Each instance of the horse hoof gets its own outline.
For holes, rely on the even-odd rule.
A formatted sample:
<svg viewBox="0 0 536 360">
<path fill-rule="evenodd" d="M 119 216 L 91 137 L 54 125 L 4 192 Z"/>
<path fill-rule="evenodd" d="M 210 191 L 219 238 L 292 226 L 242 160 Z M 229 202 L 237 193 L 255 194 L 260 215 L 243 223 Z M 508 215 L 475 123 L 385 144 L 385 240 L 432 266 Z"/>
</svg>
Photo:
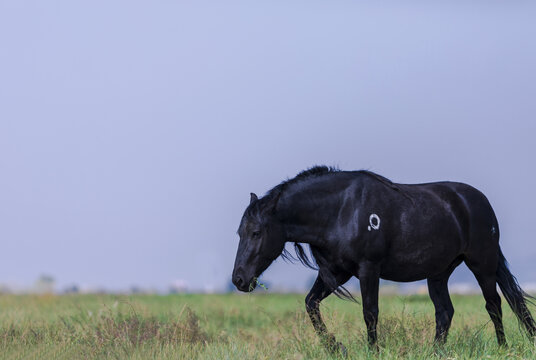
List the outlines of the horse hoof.
<svg viewBox="0 0 536 360">
<path fill-rule="evenodd" d="M 334 347 L 334 352 L 339 353 L 345 358 L 349 357 L 348 356 L 348 353 L 346 348 L 342 343 L 338 342 L 337 341 L 335 348 Z"/>
<path fill-rule="evenodd" d="M 346 358 L 348 357 L 348 353 L 346 348 L 342 343 L 338 343 L 339 347 L 339 350 L 343 357 Z"/>
</svg>

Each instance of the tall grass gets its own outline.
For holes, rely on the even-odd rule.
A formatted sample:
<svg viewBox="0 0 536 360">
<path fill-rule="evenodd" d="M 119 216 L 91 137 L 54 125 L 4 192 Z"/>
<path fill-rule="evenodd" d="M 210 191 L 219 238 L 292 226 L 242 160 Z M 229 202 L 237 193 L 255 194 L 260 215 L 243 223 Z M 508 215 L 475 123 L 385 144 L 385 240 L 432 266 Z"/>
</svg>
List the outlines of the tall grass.
<svg viewBox="0 0 536 360">
<path fill-rule="evenodd" d="M 340 357 L 325 352 L 314 332 L 304 309 L 304 295 L 264 294 L 230 295 L 116 296 L 109 295 L 29 296 L 0 295 L 0 358 L 12 359 L 222 359 L 335 359 Z M 380 318 L 378 329 L 380 352 L 370 351 L 366 343 L 364 325 L 360 305 L 334 298 L 325 299 L 321 309 L 328 328 L 347 346 L 349 358 L 368 359 L 536 359 L 536 347 L 523 333 L 510 310 L 504 308 L 506 332 L 509 348 L 499 348 L 496 343 L 493 327 L 484 308 L 484 301 L 481 296 L 454 296 L 453 301 L 456 311 L 447 343 L 441 347 L 433 345 L 434 327 L 434 308 L 427 296 L 381 296 L 380 301 Z"/>
</svg>

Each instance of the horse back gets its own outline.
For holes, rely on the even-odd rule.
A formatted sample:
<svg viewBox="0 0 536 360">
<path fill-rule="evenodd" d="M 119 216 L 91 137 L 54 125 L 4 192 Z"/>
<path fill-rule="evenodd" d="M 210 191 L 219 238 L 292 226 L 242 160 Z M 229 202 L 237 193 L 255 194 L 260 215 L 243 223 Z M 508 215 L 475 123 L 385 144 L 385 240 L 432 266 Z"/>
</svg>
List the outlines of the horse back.
<svg viewBox="0 0 536 360">
<path fill-rule="evenodd" d="M 452 182 L 435 182 L 437 183 L 413 184 L 409 185 L 395 184 L 395 191 L 391 191 L 383 202 L 386 206 L 385 240 L 387 251 L 384 268 L 386 277 L 401 281 L 410 281 L 426 277 L 417 269 L 426 269 L 428 273 L 440 273 L 455 259 L 480 252 L 485 248 L 494 251 L 498 243 L 498 227 L 494 212 L 486 197 L 478 190 L 467 184 Z M 407 274 L 402 279 L 399 274 Z"/>
<path fill-rule="evenodd" d="M 469 243 L 473 241 L 498 241 L 499 235 L 499 230 L 497 220 L 491 204 L 485 195 L 473 186 L 464 183 L 454 182 L 438 182 L 434 183 L 430 183 L 410 185 L 404 185 L 410 195 L 418 199 L 424 193 L 432 195 L 428 200 L 428 204 L 431 209 L 438 207 L 445 208 L 456 220 L 460 236 Z M 420 205 L 426 206 L 426 202 Z"/>
</svg>

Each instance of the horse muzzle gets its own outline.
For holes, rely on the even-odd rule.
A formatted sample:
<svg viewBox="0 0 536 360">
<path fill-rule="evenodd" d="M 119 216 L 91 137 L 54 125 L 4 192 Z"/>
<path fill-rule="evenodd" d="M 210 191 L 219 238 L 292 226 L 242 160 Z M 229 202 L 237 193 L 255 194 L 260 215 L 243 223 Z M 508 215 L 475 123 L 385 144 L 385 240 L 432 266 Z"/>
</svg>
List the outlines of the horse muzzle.
<svg viewBox="0 0 536 360">
<path fill-rule="evenodd" d="M 254 282 L 254 277 L 247 277 L 240 273 L 241 272 L 236 272 L 233 276 L 232 282 L 236 287 L 239 291 L 246 292 L 250 292 L 255 289 L 256 285 L 257 285 L 255 281 Z"/>
</svg>

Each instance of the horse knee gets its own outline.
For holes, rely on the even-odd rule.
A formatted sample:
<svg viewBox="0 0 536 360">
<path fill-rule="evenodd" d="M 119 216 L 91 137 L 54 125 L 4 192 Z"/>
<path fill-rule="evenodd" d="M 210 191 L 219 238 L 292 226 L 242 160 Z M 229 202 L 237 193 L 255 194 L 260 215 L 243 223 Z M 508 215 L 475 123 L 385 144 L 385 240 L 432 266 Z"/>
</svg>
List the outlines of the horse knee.
<svg viewBox="0 0 536 360">
<path fill-rule="evenodd" d="M 319 304 L 318 300 L 313 297 L 308 295 L 305 299 L 305 303 L 306 309 L 308 312 L 316 310 L 319 308 Z"/>
<path fill-rule="evenodd" d="M 376 323 L 377 321 L 379 312 L 378 309 L 373 309 L 371 310 L 363 311 L 364 319 L 367 324 L 370 323 Z"/>
<path fill-rule="evenodd" d="M 449 321 L 450 322 L 452 320 L 454 313 L 455 312 L 453 307 L 451 307 L 447 309 L 447 313 Z"/>
<path fill-rule="evenodd" d="M 437 327 L 442 329 L 448 327 L 451 321 L 451 316 L 450 316 L 448 311 L 443 309 L 440 311 L 436 311 L 435 315 L 436 319 L 436 323 Z"/>
</svg>

